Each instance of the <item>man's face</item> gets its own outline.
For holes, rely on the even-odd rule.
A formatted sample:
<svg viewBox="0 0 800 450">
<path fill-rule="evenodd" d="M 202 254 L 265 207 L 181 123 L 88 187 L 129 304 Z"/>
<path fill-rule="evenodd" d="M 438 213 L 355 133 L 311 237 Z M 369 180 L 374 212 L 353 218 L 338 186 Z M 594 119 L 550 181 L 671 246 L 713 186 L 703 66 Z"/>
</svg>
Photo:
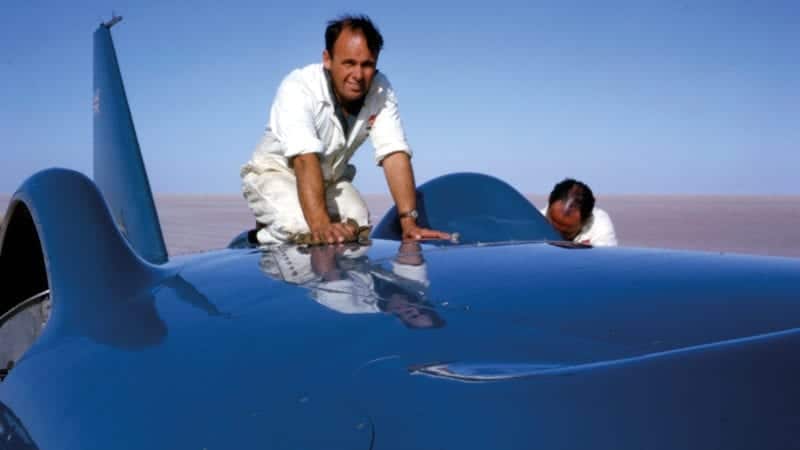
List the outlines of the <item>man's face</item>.
<svg viewBox="0 0 800 450">
<path fill-rule="evenodd" d="M 377 55 L 373 55 L 367 45 L 366 39 L 361 31 L 354 31 L 349 28 L 344 28 L 335 42 L 332 56 L 326 49 L 323 53 L 323 59 L 324 67 L 330 71 L 332 82 L 337 98 L 345 104 L 362 100 L 366 95 L 370 87 L 376 71 Z"/>
<path fill-rule="evenodd" d="M 563 239 L 572 241 L 578 234 L 583 226 L 579 209 L 575 206 L 567 207 L 564 201 L 558 200 L 549 206 L 547 212 L 547 218 L 553 226 L 561 235 Z"/>
</svg>

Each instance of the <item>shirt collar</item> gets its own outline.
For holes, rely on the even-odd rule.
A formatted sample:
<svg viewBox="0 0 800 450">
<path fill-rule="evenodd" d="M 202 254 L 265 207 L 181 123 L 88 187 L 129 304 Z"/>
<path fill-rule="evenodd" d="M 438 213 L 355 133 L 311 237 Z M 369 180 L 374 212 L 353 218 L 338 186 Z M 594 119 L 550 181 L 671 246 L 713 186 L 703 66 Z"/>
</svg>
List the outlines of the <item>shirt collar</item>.
<svg viewBox="0 0 800 450">
<path fill-rule="evenodd" d="M 323 71 L 326 81 L 329 102 L 338 110 L 343 109 L 343 107 L 336 97 L 335 94 L 332 78 L 330 74 L 330 71 L 323 66 Z M 361 109 L 362 109 L 367 97 L 371 91 L 373 87 L 370 85 L 370 89 L 366 95 L 362 98 L 358 110 L 354 116 L 357 116 Z"/>
</svg>

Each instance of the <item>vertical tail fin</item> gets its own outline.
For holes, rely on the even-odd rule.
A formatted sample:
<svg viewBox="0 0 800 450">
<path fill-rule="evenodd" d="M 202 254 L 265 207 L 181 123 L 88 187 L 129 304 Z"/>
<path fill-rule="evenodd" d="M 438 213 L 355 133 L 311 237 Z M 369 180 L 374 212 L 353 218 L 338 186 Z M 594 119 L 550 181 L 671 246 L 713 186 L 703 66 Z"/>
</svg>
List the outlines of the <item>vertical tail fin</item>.
<svg viewBox="0 0 800 450">
<path fill-rule="evenodd" d="M 167 261 L 167 253 L 150 187 L 123 84 L 110 30 L 122 18 L 114 17 L 111 21 L 101 24 L 94 34 L 94 96 L 93 100 L 94 150 L 94 180 L 101 191 L 121 232 L 140 256 L 151 263 L 160 264 Z"/>
</svg>

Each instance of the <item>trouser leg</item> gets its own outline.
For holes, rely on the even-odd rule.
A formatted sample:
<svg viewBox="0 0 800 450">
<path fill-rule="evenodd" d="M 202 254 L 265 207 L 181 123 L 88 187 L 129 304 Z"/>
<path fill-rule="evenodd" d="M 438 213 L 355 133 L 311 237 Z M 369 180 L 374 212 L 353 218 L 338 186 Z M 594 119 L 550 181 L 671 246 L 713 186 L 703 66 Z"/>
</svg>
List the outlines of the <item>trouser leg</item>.
<svg viewBox="0 0 800 450">
<path fill-rule="evenodd" d="M 329 214 L 334 221 L 343 221 L 351 219 L 357 222 L 359 226 L 366 226 L 370 224 L 369 219 L 369 212 L 365 201 L 356 188 L 348 181 L 342 180 L 334 183 L 326 189 L 326 204 Z"/>
<path fill-rule="evenodd" d="M 291 174 L 275 171 L 269 171 L 258 174 L 249 172 L 243 179 L 243 194 L 255 216 L 257 222 L 264 226 L 257 232 L 257 238 L 260 243 L 265 244 L 285 242 L 292 234 L 310 232 L 299 201 L 295 177 Z M 361 227 L 369 224 L 369 214 L 366 204 L 361 196 L 349 181 L 342 180 L 326 187 L 325 198 L 328 212 L 334 222 L 353 218 Z"/>
</svg>

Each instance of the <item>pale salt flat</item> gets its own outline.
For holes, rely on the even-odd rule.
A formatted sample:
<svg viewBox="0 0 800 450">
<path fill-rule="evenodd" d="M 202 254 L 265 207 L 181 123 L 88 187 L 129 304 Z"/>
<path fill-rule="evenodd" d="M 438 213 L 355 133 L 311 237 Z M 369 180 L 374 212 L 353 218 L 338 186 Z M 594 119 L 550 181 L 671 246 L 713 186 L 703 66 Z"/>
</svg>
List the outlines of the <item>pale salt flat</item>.
<svg viewBox="0 0 800 450">
<path fill-rule="evenodd" d="M 598 205 L 610 213 L 622 246 L 702 250 L 706 251 L 800 257 L 800 196 L 680 196 L 658 195 L 607 195 L 598 199 Z M 237 195 L 156 195 L 156 202 L 169 252 L 173 255 L 183 254 L 225 247 L 235 235 L 255 225 L 254 221 L 242 197 Z M 374 221 L 378 220 L 392 203 L 386 195 L 366 195 Z M 532 194 L 529 198 L 537 206 L 544 205 L 545 196 Z M 5 211 L 9 196 L 0 194 L 0 211 Z"/>
</svg>

